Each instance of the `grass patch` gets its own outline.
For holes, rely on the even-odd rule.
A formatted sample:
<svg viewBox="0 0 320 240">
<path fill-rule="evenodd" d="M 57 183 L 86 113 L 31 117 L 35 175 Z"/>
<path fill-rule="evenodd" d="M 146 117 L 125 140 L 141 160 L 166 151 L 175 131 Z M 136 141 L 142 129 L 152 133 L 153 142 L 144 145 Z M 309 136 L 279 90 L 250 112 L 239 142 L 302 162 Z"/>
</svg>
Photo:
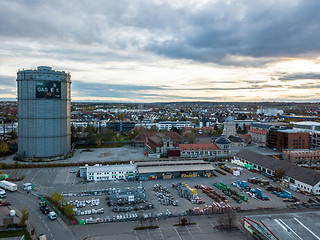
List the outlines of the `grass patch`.
<svg viewBox="0 0 320 240">
<path fill-rule="evenodd" d="M 89 149 L 85 149 L 80 152 L 93 152 L 95 150 Z"/>
<path fill-rule="evenodd" d="M 128 145 L 128 143 L 103 143 L 99 145 L 94 144 L 96 145 L 78 145 L 74 148 L 78 149 L 82 149 L 99 148 L 117 148 L 122 147 L 126 145 Z"/>
<path fill-rule="evenodd" d="M 24 235 L 25 239 L 26 240 L 31 240 L 31 238 L 27 230 L 23 229 L 25 230 L 12 230 L 4 231 L 0 231 L 0 238 L 1 238 L 18 237 Z"/>
<path fill-rule="evenodd" d="M 196 225 L 196 223 L 192 222 L 193 223 L 189 223 L 181 224 L 183 223 L 175 224 L 173 225 L 175 226 L 183 226 L 192 225 Z"/>
<path fill-rule="evenodd" d="M 20 163 L 16 162 L 13 164 L 0 163 L 0 169 L 15 169 L 34 168 L 42 168 L 61 167 L 71 167 L 84 166 L 87 164 L 90 166 L 92 166 L 96 164 L 107 165 L 124 164 L 128 164 L 131 162 L 128 160 L 124 161 L 114 160 L 116 161 L 112 161 L 104 162 L 106 161 L 90 162 L 86 162 L 66 163 L 55 163 L 51 162 L 47 163 L 37 163 L 39 164 L 31 163 L 28 164 L 24 163 Z"/>
<path fill-rule="evenodd" d="M 134 230 L 139 230 L 152 229 L 156 229 L 160 227 L 156 225 L 151 225 L 149 226 L 142 226 L 134 228 Z"/>
</svg>

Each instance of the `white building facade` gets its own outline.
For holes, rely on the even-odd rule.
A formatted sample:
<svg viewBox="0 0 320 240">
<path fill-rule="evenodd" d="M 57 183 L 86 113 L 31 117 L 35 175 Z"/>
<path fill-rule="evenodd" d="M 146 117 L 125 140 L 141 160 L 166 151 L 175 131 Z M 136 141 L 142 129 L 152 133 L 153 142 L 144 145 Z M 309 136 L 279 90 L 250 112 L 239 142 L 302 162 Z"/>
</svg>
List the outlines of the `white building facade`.
<svg viewBox="0 0 320 240">
<path fill-rule="evenodd" d="M 125 164 L 121 165 L 107 165 L 101 166 L 103 165 L 88 166 L 80 167 L 80 177 L 84 177 L 89 181 L 108 181 L 123 180 L 127 180 L 134 179 L 134 178 L 137 173 L 137 169 L 136 165 L 130 164 Z"/>
</svg>

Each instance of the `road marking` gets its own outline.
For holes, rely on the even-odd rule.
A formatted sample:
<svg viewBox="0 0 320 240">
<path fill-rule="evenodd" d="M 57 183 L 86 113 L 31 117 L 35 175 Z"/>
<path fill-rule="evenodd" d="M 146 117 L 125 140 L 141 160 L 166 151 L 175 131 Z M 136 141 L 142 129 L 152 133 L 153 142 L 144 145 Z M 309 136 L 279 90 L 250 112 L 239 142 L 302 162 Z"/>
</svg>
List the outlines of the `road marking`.
<svg viewBox="0 0 320 240">
<path fill-rule="evenodd" d="M 320 240 L 320 238 L 313 232 L 301 222 L 296 218 L 294 218 L 297 222 L 310 232 L 311 234 L 319 240 Z"/>
<path fill-rule="evenodd" d="M 162 239 L 165 239 L 163 234 L 162 233 L 161 229 L 159 227 L 159 231 L 162 237 Z"/>
<path fill-rule="evenodd" d="M 136 239 L 139 240 L 138 236 L 137 235 L 137 231 L 135 230 Z"/>
<path fill-rule="evenodd" d="M 291 232 L 292 232 L 301 240 L 303 240 L 296 232 L 291 229 L 293 228 L 291 228 L 286 224 L 280 219 L 275 219 L 276 222 L 286 231 L 290 228 Z"/>
<path fill-rule="evenodd" d="M 186 228 L 192 238 L 193 240 L 194 238 L 190 231 L 188 227 L 186 225 Z"/>
<path fill-rule="evenodd" d="M 37 172 L 31 180 L 31 182 L 32 182 L 39 172 L 41 170 L 37 170 Z"/>
<path fill-rule="evenodd" d="M 177 234 L 180 239 L 181 240 L 182 240 L 182 239 L 175 226 L 174 228 Z"/>
</svg>

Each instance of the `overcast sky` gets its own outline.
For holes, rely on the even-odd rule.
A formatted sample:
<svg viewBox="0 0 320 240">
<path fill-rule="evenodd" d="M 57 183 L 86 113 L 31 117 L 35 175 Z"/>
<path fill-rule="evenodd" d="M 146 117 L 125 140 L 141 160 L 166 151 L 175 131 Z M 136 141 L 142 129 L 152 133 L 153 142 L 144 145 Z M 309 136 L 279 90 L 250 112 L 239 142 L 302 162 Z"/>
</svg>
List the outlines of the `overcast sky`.
<svg viewBox="0 0 320 240">
<path fill-rule="evenodd" d="M 48 65 L 57 70 L 70 71 L 72 79 L 72 100 L 94 100 L 136 102 L 195 101 L 320 101 L 320 0 L 273 0 L 263 1 L 251 0 L 189 1 L 129 0 L 125 1 L 117 0 L 52 0 L 48 1 L 34 0 L 0 0 L 0 98 L 16 98 L 16 73 L 20 68 L 33 69 L 40 65 Z"/>
</svg>

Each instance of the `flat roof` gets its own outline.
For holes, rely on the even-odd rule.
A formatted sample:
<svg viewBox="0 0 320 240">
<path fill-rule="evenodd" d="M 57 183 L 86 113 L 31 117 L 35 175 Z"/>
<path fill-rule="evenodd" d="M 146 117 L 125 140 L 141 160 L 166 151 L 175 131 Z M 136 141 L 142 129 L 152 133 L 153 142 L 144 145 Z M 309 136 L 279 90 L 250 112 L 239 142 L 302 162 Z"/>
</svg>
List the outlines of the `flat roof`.
<svg viewBox="0 0 320 240">
<path fill-rule="evenodd" d="M 97 172 L 101 171 L 122 171 L 120 170 L 129 171 L 136 171 L 136 165 L 126 164 L 123 164 L 119 165 L 111 165 L 93 166 L 84 166 L 79 168 L 87 168 L 88 171 L 93 171 Z"/>
<path fill-rule="evenodd" d="M 210 164 L 200 164 L 198 165 L 178 165 L 162 166 L 142 167 L 138 167 L 138 172 L 139 174 L 148 173 L 152 173 L 171 172 L 178 172 L 197 171 L 214 170 L 215 168 Z"/>
<path fill-rule="evenodd" d="M 182 165 L 199 164 L 207 164 L 207 162 L 205 162 L 202 160 L 191 160 L 185 161 L 185 160 L 183 161 L 156 161 L 136 162 L 137 167 L 142 166 L 148 166 L 152 165 L 153 166 L 168 165 L 172 166 L 173 165 Z"/>
<path fill-rule="evenodd" d="M 320 123 L 318 122 L 309 121 L 306 121 L 302 122 L 296 122 L 292 124 L 295 125 L 299 125 L 314 126 L 320 126 Z"/>
<path fill-rule="evenodd" d="M 320 222 L 320 212 L 300 212 L 298 213 L 277 214 L 265 215 L 261 215 L 245 216 L 254 227 L 257 223 L 263 228 L 267 227 L 278 239 L 295 239 L 299 240 L 304 239 L 317 239 L 320 234 L 319 222 Z M 250 220 L 254 221 L 255 223 L 251 222 Z"/>
</svg>

